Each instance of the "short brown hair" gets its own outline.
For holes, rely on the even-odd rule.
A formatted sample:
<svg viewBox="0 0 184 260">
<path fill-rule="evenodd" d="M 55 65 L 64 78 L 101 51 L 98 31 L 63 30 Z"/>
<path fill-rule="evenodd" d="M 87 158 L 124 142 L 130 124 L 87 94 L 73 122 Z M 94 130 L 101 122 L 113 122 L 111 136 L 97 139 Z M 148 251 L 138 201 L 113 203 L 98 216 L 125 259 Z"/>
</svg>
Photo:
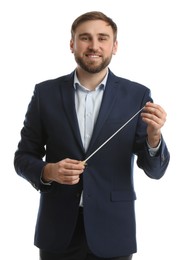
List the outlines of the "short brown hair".
<svg viewBox="0 0 184 260">
<path fill-rule="evenodd" d="M 114 42 L 117 38 L 117 26 L 115 22 L 109 17 L 104 14 L 104 13 L 97 11 L 90 11 L 92 12 L 88 12 L 81 15 L 77 18 L 74 21 L 71 27 L 71 36 L 73 39 L 76 30 L 79 25 L 84 22 L 94 20 L 101 20 L 107 22 L 107 24 L 111 26 L 114 34 Z"/>
</svg>

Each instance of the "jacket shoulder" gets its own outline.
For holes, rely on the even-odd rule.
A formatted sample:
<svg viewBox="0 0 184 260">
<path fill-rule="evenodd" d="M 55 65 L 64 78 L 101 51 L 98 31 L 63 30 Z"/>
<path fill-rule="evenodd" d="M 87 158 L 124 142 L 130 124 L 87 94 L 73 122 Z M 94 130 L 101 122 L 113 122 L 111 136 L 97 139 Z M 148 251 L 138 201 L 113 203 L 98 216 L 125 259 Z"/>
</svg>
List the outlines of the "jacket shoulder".
<svg viewBox="0 0 184 260">
<path fill-rule="evenodd" d="M 65 75 L 52 79 L 50 79 L 37 83 L 35 87 L 36 89 L 38 88 L 40 89 L 45 88 L 43 89 L 57 87 L 59 85 L 61 86 L 63 83 L 69 81 L 73 79 L 74 74 L 72 71 L 72 73 Z"/>
<path fill-rule="evenodd" d="M 109 78 L 110 82 L 112 79 L 114 82 L 115 83 L 119 86 L 123 88 L 128 88 L 130 91 L 130 89 L 134 90 L 132 89 L 137 89 L 139 91 L 151 91 L 149 90 L 151 89 L 146 86 L 142 84 L 132 80 L 118 76 L 117 76 L 110 71 L 109 74 Z"/>
</svg>

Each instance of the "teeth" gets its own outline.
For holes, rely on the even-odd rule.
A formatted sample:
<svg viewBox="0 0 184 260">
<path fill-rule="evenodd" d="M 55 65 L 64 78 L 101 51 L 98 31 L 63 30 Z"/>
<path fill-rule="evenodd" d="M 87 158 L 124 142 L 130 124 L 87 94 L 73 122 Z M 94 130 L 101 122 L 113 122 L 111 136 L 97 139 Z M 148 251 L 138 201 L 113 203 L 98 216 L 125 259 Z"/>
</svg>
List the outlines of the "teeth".
<svg viewBox="0 0 184 260">
<path fill-rule="evenodd" d="M 100 56 L 92 55 L 87 55 L 92 58 L 96 58 Z"/>
</svg>

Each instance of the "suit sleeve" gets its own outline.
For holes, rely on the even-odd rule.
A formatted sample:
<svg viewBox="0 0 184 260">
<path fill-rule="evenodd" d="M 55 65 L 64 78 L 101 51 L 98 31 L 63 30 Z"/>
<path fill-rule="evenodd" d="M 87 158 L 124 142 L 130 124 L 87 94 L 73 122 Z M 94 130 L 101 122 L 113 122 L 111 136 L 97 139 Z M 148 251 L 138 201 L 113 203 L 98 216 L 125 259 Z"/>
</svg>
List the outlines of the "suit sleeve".
<svg viewBox="0 0 184 260">
<path fill-rule="evenodd" d="M 160 179 L 164 174 L 165 173 L 169 163 L 170 159 L 170 154 L 163 136 L 161 136 L 161 144 L 158 151 L 155 156 L 151 156 L 151 155 L 148 148 L 147 141 L 147 124 L 143 122 L 140 116 L 139 117 L 139 118 L 136 131 L 136 136 L 134 146 L 134 152 L 137 156 L 137 163 L 138 167 L 142 169 L 146 174 L 148 176 L 151 178 L 156 179 Z M 151 95 L 150 89 L 149 91 L 146 91 L 143 102 L 144 104 L 148 101 L 149 101 L 153 102 L 153 98 L 152 100 Z"/>
<path fill-rule="evenodd" d="M 162 135 L 161 140 L 161 145 L 156 155 L 155 156 L 151 156 L 150 154 L 146 143 L 144 143 L 143 148 L 138 151 L 137 154 L 137 164 L 139 168 L 143 169 L 146 174 L 151 178 L 156 179 L 160 179 L 164 174 L 168 166 L 170 159 L 170 154 L 167 147 L 163 137 Z"/>
<path fill-rule="evenodd" d="M 14 166 L 17 174 L 24 178 L 32 184 L 35 189 L 39 190 L 44 189 L 48 189 L 49 187 L 43 185 L 40 181 L 41 174 L 43 169 L 46 164 L 43 159 L 45 155 L 45 135 L 42 126 L 40 117 L 39 100 L 39 92 L 37 86 L 36 86 L 31 100 L 28 106 L 27 112 L 25 118 L 23 127 L 21 131 L 21 138 L 14 156 Z"/>
</svg>

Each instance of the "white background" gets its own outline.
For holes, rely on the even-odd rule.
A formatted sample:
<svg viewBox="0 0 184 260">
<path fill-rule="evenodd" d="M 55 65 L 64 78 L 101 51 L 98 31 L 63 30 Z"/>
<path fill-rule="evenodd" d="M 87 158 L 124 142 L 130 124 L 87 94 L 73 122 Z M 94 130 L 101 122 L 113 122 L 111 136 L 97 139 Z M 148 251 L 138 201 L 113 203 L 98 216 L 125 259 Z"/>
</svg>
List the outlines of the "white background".
<svg viewBox="0 0 184 260">
<path fill-rule="evenodd" d="M 70 26 L 76 17 L 86 11 L 98 10 L 106 13 L 116 22 L 119 28 L 118 32 L 119 48 L 111 63 L 110 68 L 115 74 L 141 83 L 151 88 L 155 103 L 162 105 L 168 114 L 166 123 L 163 129 L 163 134 L 171 154 L 171 159 L 169 167 L 164 177 L 158 181 L 150 179 L 135 166 L 135 187 L 138 198 L 136 202 L 138 253 L 134 255 L 134 260 L 161 260 L 184 259 L 183 247 L 184 221 L 183 201 L 184 197 L 183 142 L 183 93 L 184 41 L 183 37 L 184 11 L 182 0 L 121 0 L 95 0 L 91 1 L 81 0 L 75 1 L 49 0 L 5 0 L 0 2 L 0 93 L 1 143 L 0 147 L 1 169 L 0 205 L 1 209 L 0 218 L 0 253 L 4 260 L 16 259 L 23 260 L 31 260 L 38 259 L 38 249 L 33 246 L 33 238 L 40 193 L 33 189 L 30 184 L 16 174 L 13 165 L 13 158 L 20 136 L 20 132 L 27 107 L 33 92 L 34 85 L 41 81 L 70 73 L 75 67 L 74 59 L 69 49 L 70 33 Z"/>
</svg>

